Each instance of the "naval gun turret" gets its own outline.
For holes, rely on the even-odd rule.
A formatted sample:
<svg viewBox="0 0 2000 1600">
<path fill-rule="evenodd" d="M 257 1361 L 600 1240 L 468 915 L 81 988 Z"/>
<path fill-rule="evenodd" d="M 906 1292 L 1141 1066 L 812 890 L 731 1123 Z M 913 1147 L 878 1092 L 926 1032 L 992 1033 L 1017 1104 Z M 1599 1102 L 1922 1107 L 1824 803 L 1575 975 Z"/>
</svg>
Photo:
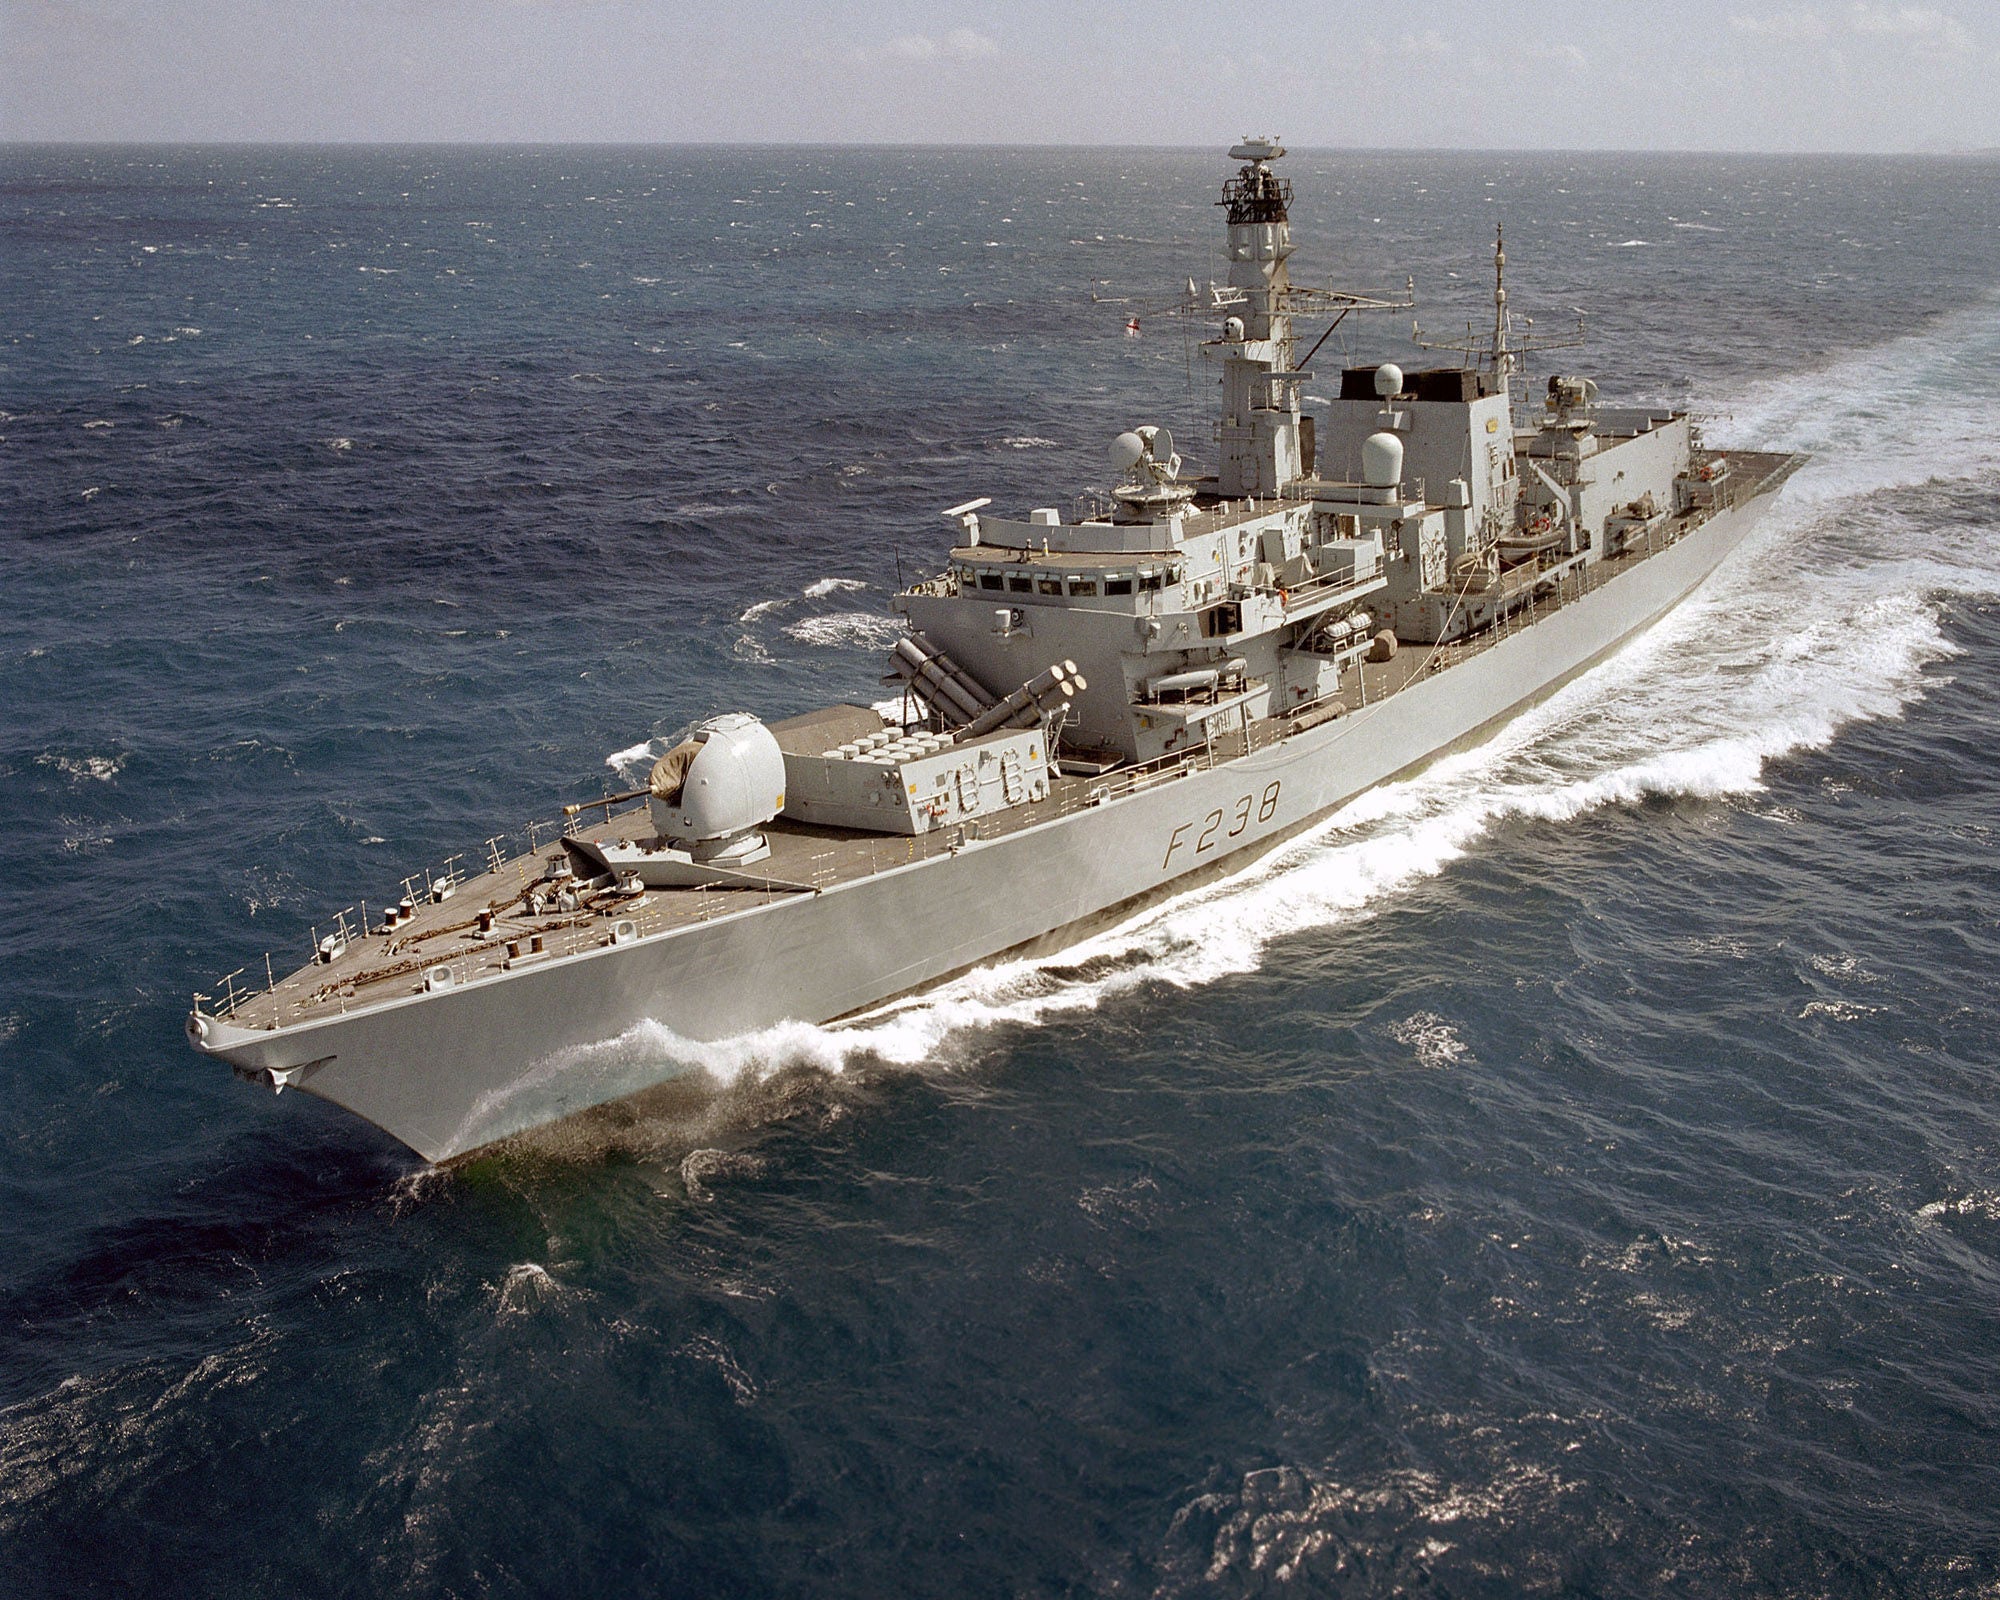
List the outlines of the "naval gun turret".
<svg viewBox="0 0 2000 1600">
<path fill-rule="evenodd" d="M 572 867 L 587 881 L 600 880 L 628 887 L 684 887 L 768 882 L 743 871 L 770 858 L 771 846 L 762 829 L 785 811 L 786 769 L 783 751 L 771 728 L 749 713 L 728 713 L 706 720 L 654 764 L 645 788 L 563 808 L 569 817 L 644 797 L 654 837 L 606 840 L 567 835 L 562 842 Z"/>
<path fill-rule="evenodd" d="M 684 849 L 697 863 L 740 867 L 768 858 L 771 848 L 759 829 L 777 817 L 784 807 L 785 771 L 782 751 L 768 727 L 748 713 L 729 713 L 701 723 L 690 738 L 656 762 L 649 779 L 649 811 L 660 838 Z"/>
</svg>

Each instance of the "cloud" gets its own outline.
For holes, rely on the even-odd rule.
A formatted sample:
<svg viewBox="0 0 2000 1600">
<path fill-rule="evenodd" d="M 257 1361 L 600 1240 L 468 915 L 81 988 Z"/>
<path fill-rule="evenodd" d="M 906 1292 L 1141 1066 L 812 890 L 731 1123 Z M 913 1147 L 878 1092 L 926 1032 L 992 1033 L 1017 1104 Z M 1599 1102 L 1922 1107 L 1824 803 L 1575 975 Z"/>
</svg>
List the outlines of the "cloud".
<svg viewBox="0 0 2000 1600">
<path fill-rule="evenodd" d="M 1848 7 L 1847 20 L 1850 30 L 1858 35 L 1885 36 L 1914 41 L 1934 41 L 1953 49 L 1973 48 L 1973 39 L 1963 24 L 1934 7 L 1907 5 L 1887 5 L 1856 0 Z"/>
<path fill-rule="evenodd" d="M 1000 47 L 993 39 L 970 28 L 961 27 L 937 36 L 922 34 L 906 34 L 892 38 L 877 46 L 853 49 L 847 58 L 856 65 L 885 63 L 906 65 L 957 64 L 994 59 L 1001 55 Z"/>
<path fill-rule="evenodd" d="M 1738 34 L 1790 43 L 1830 42 L 1837 36 L 1943 47 L 1953 51 L 1976 51 L 1976 41 L 1964 24 L 1935 6 L 1883 3 L 1879 0 L 1854 0 L 1832 16 L 1811 7 L 1795 6 L 1771 13 L 1731 15 L 1728 26 Z"/>
<path fill-rule="evenodd" d="M 1729 26 L 1736 32 L 1752 36 L 1795 42 L 1820 40 L 1829 36 L 1831 28 L 1827 20 L 1816 12 L 1805 8 L 1793 8 L 1764 16 L 1734 15 L 1729 18 Z"/>
</svg>

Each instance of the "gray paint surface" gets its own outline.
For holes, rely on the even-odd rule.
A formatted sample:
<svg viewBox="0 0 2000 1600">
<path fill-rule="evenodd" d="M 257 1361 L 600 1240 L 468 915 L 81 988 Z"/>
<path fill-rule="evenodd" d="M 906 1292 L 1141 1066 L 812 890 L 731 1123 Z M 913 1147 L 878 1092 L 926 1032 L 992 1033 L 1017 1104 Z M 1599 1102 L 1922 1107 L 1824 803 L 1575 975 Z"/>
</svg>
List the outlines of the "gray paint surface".
<svg viewBox="0 0 2000 1600">
<path fill-rule="evenodd" d="M 253 1073 L 306 1067 L 296 1085 L 366 1118 L 431 1160 L 444 1160 L 511 1134 L 640 1090 L 686 1070 L 668 1050 L 615 1041 L 650 1023 L 688 1041 L 720 1041 L 788 1021 L 832 1021 L 1090 920 L 1227 858 L 1251 855 L 1376 784 L 1419 765 L 1542 698 L 1661 616 L 1705 579 L 1751 529 L 1775 490 L 1712 517 L 1690 535 L 1482 651 L 1379 702 L 1236 759 L 964 849 L 632 943 L 604 947 L 436 994 L 395 999 L 271 1033 L 214 1023 L 199 1047 Z"/>
</svg>

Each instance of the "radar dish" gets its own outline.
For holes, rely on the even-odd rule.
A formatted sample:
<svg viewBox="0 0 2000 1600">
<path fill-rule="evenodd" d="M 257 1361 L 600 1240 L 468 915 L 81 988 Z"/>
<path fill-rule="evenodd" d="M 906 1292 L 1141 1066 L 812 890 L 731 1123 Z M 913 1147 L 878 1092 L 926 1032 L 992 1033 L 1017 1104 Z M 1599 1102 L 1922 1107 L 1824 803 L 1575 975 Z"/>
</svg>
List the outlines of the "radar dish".
<svg viewBox="0 0 2000 1600">
<path fill-rule="evenodd" d="M 1117 436 L 1108 448 L 1108 457 L 1115 471 L 1126 471 L 1135 466 L 1146 455 L 1146 443 L 1137 432 L 1126 431 Z"/>
<path fill-rule="evenodd" d="M 1154 460 L 1164 466 L 1172 461 L 1174 452 L 1172 435 L 1166 427 L 1160 426 L 1153 429 L 1150 444 Z"/>
</svg>

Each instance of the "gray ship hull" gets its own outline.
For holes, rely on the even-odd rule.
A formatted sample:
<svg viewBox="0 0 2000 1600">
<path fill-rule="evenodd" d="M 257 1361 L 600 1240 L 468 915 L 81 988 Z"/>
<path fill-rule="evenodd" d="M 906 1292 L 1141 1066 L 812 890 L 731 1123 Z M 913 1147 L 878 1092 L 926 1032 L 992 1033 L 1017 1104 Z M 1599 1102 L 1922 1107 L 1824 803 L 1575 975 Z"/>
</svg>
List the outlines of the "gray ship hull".
<svg viewBox="0 0 2000 1600">
<path fill-rule="evenodd" d="M 210 1019 L 197 1047 L 254 1074 L 274 1073 L 371 1121 L 431 1161 L 442 1161 L 509 1135 L 632 1094 L 683 1071 L 656 1029 L 689 1041 L 715 1042 L 792 1020 L 818 1024 L 844 1017 L 1026 946 L 1054 947 L 1119 907 L 1156 896 L 1189 876 L 1267 849 L 1362 792 L 1473 740 L 1587 669 L 1683 600 L 1743 539 L 1771 500 L 1767 492 L 1715 515 L 1677 543 L 1473 655 L 1382 700 L 1244 755 L 1008 834 L 791 899 L 774 901 L 635 942 L 592 950 L 441 993 L 392 999 L 268 1034 Z"/>
</svg>

